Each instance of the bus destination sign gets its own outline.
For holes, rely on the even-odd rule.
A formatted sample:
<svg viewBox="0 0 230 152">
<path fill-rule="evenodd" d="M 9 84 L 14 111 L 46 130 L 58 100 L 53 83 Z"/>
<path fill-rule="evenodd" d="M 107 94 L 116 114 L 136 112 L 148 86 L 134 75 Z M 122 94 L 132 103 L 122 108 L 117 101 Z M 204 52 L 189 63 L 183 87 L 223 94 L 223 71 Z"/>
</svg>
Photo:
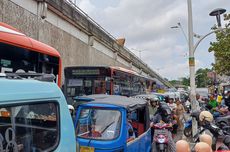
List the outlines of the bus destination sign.
<svg viewBox="0 0 230 152">
<path fill-rule="evenodd" d="M 100 74 L 100 70 L 98 69 L 73 69 L 72 71 L 72 75 L 99 75 Z"/>
</svg>

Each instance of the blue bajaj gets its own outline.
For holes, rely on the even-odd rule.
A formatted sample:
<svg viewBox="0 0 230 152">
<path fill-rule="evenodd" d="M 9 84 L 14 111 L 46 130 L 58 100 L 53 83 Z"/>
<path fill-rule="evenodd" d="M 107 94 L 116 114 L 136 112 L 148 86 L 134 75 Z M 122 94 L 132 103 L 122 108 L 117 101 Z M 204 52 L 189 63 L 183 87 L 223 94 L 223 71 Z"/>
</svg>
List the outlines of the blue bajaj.
<svg viewBox="0 0 230 152">
<path fill-rule="evenodd" d="M 80 105 L 77 112 L 75 124 L 76 134 L 76 140 L 79 146 L 79 151 L 82 152 L 134 152 L 151 152 L 151 131 L 149 127 L 149 116 L 147 103 L 141 99 L 136 99 L 119 96 L 109 95 L 99 96 L 95 95 L 94 101 L 84 104 Z"/>
</svg>

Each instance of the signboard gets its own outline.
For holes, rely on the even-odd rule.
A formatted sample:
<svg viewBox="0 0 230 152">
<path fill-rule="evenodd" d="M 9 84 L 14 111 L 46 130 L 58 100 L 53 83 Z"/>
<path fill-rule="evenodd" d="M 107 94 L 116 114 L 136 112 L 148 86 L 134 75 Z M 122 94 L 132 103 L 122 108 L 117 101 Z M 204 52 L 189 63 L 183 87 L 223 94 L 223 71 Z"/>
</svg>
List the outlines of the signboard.
<svg viewBox="0 0 230 152">
<path fill-rule="evenodd" d="M 1 66 L 7 67 L 11 65 L 11 61 L 9 60 L 1 59 L 1 63 L 0 61 Z"/>
<path fill-rule="evenodd" d="M 83 80 L 81 79 L 69 79 L 68 82 L 68 86 L 71 87 L 79 86 L 83 86 Z"/>
<path fill-rule="evenodd" d="M 195 58 L 194 57 L 190 57 L 189 60 L 189 66 L 195 66 Z"/>
<path fill-rule="evenodd" d="M 114 92 L 114 94 L 117 95 L 120 93 L 120 86 L 119 85 L 115 85 L 113 86 Z"/>
<path fill-rule="evenodd" d="M 100 74 L 100 70 L 98 69 L 75 69 L 73 70 L 72 71 L 72 75 L 99 75 Z"/>
</svg>

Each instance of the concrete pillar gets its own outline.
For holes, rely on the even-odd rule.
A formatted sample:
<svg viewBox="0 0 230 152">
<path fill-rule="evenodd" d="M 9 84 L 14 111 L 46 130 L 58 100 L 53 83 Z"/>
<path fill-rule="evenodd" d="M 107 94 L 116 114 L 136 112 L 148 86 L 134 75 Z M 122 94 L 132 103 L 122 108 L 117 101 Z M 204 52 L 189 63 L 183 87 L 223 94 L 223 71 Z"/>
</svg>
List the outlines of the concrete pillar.
<svg viewBox="0 0 230 152">
<path fill-rule="evenodd" d="M 47 17 L 47 10 L 48 12 L 47 7 L 47 3 L 45 2 L 39 2 L 38 5 L 38 17 L 40 17 L 42 19 L 46 19 Z"/>
<path fill-rule="evenodd" d="M 114 52 L 114 60 L 117 61 L 118 53 L 119 52 Z"/>
<path fill-rule="evenodd" d="M 140 69 L 139 74 L 142 74 L 143 70 L 142 72 L 142 69 Z"/>
<path fill-rule="evenodd" d="M 93 46 L 94 44 L 94 36 L 89 36 L 88 41 L 88 45 Z"/>
<path fill-rule="evenodd" d="M 132 65 L 133 67 L 132 62 L 129 63 L 129 67 L 132 71 Z"/>
</svg>

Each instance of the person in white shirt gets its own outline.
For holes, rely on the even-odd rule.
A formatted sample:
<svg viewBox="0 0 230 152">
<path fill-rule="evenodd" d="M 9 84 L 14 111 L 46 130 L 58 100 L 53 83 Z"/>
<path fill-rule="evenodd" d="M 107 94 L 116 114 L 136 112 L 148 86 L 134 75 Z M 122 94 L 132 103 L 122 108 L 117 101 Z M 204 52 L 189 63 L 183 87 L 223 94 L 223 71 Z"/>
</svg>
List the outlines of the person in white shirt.
<svg viewBox="0 0 230 152">
<path fill-rule="evenodd" d="M 172 98 L 170 98 L 169 101 L 168 105 L 173 112 L 176 108 L 177 107 Z"/>
</svg>

